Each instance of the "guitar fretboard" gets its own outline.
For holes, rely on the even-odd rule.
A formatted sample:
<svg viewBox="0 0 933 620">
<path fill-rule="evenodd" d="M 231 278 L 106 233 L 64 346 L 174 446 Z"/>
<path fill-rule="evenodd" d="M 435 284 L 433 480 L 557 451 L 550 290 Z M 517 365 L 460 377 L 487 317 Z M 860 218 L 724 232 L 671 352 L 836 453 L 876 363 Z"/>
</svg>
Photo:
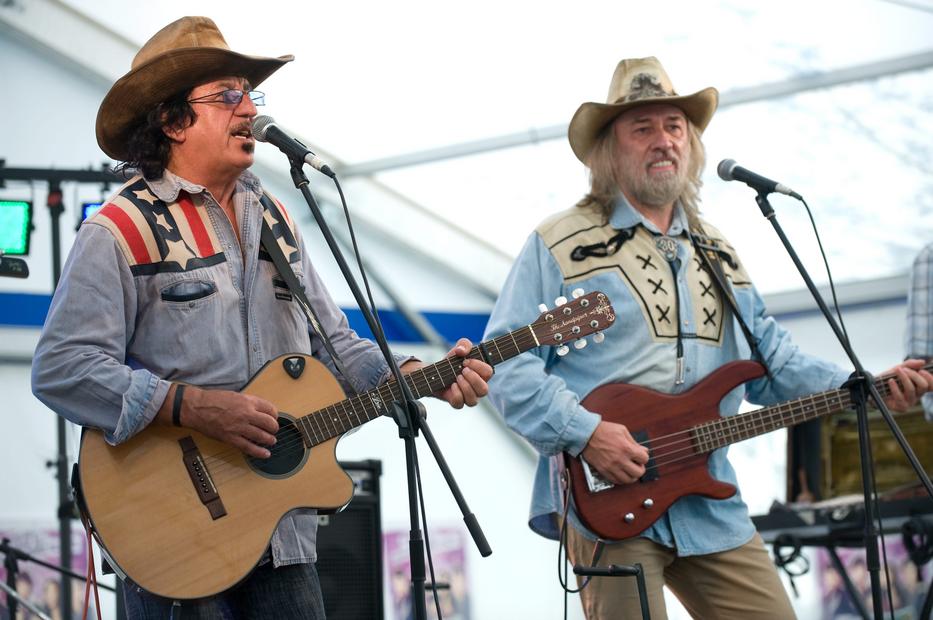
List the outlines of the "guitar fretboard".
<svg viewBox="0 0 933 620">
<path fill-rule="evenodd" d="M 791 426 L 851 407 L 853 403 L 850 390 L 846 388 L 840 388 L 767 407 L 743 414 L 721 418 L 692 427 L 690 431 L 695 451 L 699 453 L 704 453 L 785 427 Z M 880 395 L 885 398 L 892 393 L 886 382 L 891 376 L 876 378 L 874 385 Z M 933 364 L 928 364 L 923 368 L 929 371 L 933 368 Z"/>
<path fill-rule="evenodd" d="M 339 436 L 388 412 L 393 401 L 402 401 L 401 390 L 395 381 L 389 381 L 374 389 L 339 402 L 299 418 L 298 424 L 307 445 L 312 446 Z M 484 360 L 495 365 L 537 346 L 539 342 L 533 328 L 535 323 L 501 336 L 484 342 L 472 348 L 466 358 Z M 407 374 L 403 376 L 414 397 L 419 398 L 433 394 L 444 389 L 455 382 L 463 367 L 464 358 L 454 357 L 445 359 Z M 481 349 L 485 349 L 488 359 L 483 354 Z"/>
</svg>

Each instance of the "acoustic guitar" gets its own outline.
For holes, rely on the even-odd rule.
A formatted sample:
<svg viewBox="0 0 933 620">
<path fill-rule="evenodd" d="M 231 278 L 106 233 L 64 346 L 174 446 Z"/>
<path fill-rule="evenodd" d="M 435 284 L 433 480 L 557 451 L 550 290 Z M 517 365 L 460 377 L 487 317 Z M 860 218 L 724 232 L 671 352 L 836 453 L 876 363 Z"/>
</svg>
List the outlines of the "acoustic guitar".
<svg viewBox="0 0 933 620">
<path fill-rule="evenodd" d="M 585 409 L 602 414 L 603 420 L 625 425 L 636 440 L 650 451 L 645 475 L 632 484 L 614 485 L 605 480 L 582 458 L 564 453 L 574 504 L 581 522 L 594 533 L 607 540 L 621 540 L 636 536 L 652 525 L 678 499 L 687 495 L 699 495 L 724 500 L 736 494 L 736 486 L 711 477 L 708 466 L 709 454 L 716 449 L 782 428 L 810 420 L 854 406 L 849 388 L 835 389 L 737 415 L 720 417 L 719 404 L 723 397 L 740 384 L 764 376 L 764 366 L 753 361 L 733 361 L 722 366 L 684 393 L 675 395 L 663 394 L 647 388 L 623 383 L 606 384 L 595 389 L 581 402 Z M 875 386 L 883 397 L 890 394 L 886 376 L 875 380 Z"/>
<path fill-rule="evenodd" d="M 84 429 L 78 463 L 84 505 L 93 533 L 116 570 L 149 592 L 172 599 L 200 598 L 225 591 L 246 577 L 261 558 L 280 519 L 295 508 L 315 508 L 322 512 L 338 512 L 352 499 L 353 483 L 336 461 L 336 441 L 348 431 L 389 412 L 391 402 L 401 399 L 398 384 L 391 382 L 348 399 L 326 367 L 307 355 L 286 355 L 268 362 L 241 391 L 273 401 L 279 410 L 277 440 L 267 460 L 248 457 L 236 449 L 189 429 L 152 425 L 119 446 L 107 445 L 101 430 Z M 467 356 L 495 365 L 537 346 L 554 345 L 564 354 L 570 343 L 579 348 L 582 338 L 610 327 L 616 316 L 605 293 L 581 295 L 541 314 L 532 324 L 475 346 Z M 404 376 L 415 398 L 431 395 L 454 383 L 462 368 L 462 357 L 448 358 Z"/>
</svg>

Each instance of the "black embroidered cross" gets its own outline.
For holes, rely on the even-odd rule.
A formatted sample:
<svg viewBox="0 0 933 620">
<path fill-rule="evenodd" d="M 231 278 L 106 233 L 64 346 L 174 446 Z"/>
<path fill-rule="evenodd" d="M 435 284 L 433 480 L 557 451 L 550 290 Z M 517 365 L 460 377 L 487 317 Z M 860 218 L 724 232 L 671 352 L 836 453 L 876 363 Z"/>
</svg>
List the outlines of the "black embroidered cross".
<svg viewBox="0 0 933 620">
<path fill-rule="evenodd" d="M 650 255 L 643 257 L 636 254 L 636 258 L 642 261 L 643 263 L 641 268 L 644 270 L 648 268 L 649 266 L 656 270 L 659 268 L 653 264 Z"/>
<path fill-rule="evenodd" d="M 648 282 L 654 285 L 654 289 L 651 294 L 656 294 L 659 290 L 666 295 L 669 293 L 665 290 L 663 286 L 663 279 L 661 278 L 656 282 L 648 277 Z"/>
<path fill-rule="evenodd" d="M 703 308 L 704 313 L 706 314 L 706 318 L 703 324 L 706 325 L 712 323 L 713 326 L 716 326 L 715 317 L 717 310 L 715 309 L 711 312 L 705 308 Z"/>
<path fill-rule="evenodd" d="M 701 298 L 706 296 L 708 293 L 714 300 L 716 295 L 712 292 L 713 286 L 712 281 L 708 285 L 700 280 L 699 284 L 703 289 L 701 296 Z"/>
<path fill-rule="evenodd" d="M 662 310 L 661 306 L 656 304 L 655 306 L 659 313 L 657 320 L 659 322 L 664 321 L 670 324 L 671 322 L 668 315 L 671 308 L 672 307 L 668 306 Z"/>
<path fill-rule="evenodd" d="M 697 272 L 702 272 L 704 268 L 702 261 L 698 256 L 694 256 L 693 259 L 695 263 L 696 261 L 697 267 Z"/>
</svg>

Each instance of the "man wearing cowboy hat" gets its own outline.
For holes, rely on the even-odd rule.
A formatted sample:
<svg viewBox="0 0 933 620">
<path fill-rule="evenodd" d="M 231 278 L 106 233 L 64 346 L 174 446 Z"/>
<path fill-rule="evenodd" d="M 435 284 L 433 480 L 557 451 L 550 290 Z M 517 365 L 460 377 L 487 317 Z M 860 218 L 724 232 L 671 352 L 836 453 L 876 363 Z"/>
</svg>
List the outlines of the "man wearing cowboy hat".
<svg viewBox="0 0 933 620">
<path fill-rule="evenodd" d="M 621 60 L 612 78 L 607 104 L 582 103 L 569 125 L 569 140 L 574 153 L 590 169 L 591 191 L 573 208 L 544 220 L 532 233 L 516 261 L 490 319 L 485 338 L 507 332 L 535 318 L 537 302 L 571 296 L 575 289 L 605 291 L 617 314 L 604 343 L 567 356 L 540 349 L 521 355 L 503 368 L 490 383 L 490 397 L 509 425 L 541 453 L 533 491 L 529 527 L 543 536 L 559 539 L 561 525 L 567 525 L 567 551 L 576 565 L 643 564 L 652 619 L 666 617 L 662 586 L 666 583 L 695 618 L 791 618 L 793 609 L 739 493 L 721 501 L 693 495 L 681 498 L 638 536 L 600 547 L 572 508 L 565 512 L 562 451 L 582 458 L 606 480 L 617 485 L 632 484 L 645 474 L 649 454 L 624 425 L 611 422 L 581 406 L 583 397 L 606 383 L 630 383 L 671 394 L 681 393 L 727 362 L 740 359 L 763 359 L 773 375 L 732 391 L 721 401 L 721 415 L 735 414 L 743 397 L 754 403 L 769 404 L 837 387 L 847 380 L 849 371 L 801 352 L 769 315 L 733 247 L 698 214 L 700 176 L 705 157 L 700 135 L 710 122 L 719 100 L 713 87 L 687 96 L 678 96 L 657 58 Z M 642 616 L 634 578 L 604 577 L 592 579 L 580 594 L 588 618 L 636 618 Z M 901 385 L 891 381 L 893 407 L 904 409 L 933 383 L 930 373 L 917 371 L 920 361 L 910 360 L 895 368 Z M 712 477 L 735 484 L 736 477 L 723 448 L 711 453 L 709 466 Z M 721 272 L 740 316 L 736 317 L 713 272 Z M 712 248 L 715 260 L 707 264 L 696 250 L 697 242 Z"/>
<path fill-rule="evenodd" d="M 32 390 L 51 408 L 74 423 L 104 430 L 108 443 L 121 444 L 152 423 L 187 426 L 258 458 L 268 458 L 278 427 L 275 404 L 237 391 L 269 360 L 290 352 L 314 354 L 337 375 L 335 366 L 258 240 L 264 219 L 269 224 L 347 373 L 337 379 L 358 391 L 370 390 L 388 378 L 388 367 L 377 346 L 356 336 L 311 266 L 297 227 L 280 202 L 263 209 L 261 181 L 247 170 L 253 163 L 252 121 L 264 95 L 252 89 L 294 57 L 253 57 L 231 51 L 213 21 L 203 17 L 184 17 L 163 28 L 144 45 L 134 59 L 131 71 L 116 82 L 100 106 L 96 128 L 99 145 L 107 154 L 138 171 L 95 216 L 81 226 L 58 287 L 34 357 Z M 295 510 L 282 519 L 272 537 L 268 556 L 246 580 L 223 595 L 184 603 L 184 617 L 323 618 L 321 595 L 314 566 L 317 517 L 312 510 Z M 491 366 L 469 359 L 453 386 L 437 395 L 455 407 L 472 406 L 485 394 Z M 132 587 L 124 589 L 131 618 L 169 618 L 173 603 Z M 403 373 L 420 367 L 418 360 L 400 356 Z M 463 338 L 451 353 L 464 356 L 473 345 Z"/>
</svg>

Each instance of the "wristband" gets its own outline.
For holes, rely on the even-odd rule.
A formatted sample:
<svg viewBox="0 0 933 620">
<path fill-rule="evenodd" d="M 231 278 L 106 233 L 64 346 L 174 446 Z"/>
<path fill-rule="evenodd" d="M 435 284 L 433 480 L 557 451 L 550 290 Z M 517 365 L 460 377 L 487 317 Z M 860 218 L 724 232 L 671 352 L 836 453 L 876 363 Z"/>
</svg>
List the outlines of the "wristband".
<svg viewBox="0 0 933 620">
<path fill-rule="evenodd" d="M 181 409 L 183 396 L 186 386 L 183 384 L 176 384 L 172 408 L 172 421 L 174 426 L 178 427 L 182 426 L 180 419 Z"/>
</svg>

